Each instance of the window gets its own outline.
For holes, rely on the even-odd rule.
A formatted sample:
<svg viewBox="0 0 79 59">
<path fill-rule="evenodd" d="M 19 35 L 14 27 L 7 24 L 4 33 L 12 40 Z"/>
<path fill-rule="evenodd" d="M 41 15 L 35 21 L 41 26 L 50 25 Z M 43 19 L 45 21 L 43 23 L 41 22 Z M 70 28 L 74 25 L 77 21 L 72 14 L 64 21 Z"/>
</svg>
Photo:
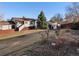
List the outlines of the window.
<svg viewBox="0 0 79 59">
<path fill-rule="evenodd" d="M 36 21 L 31 21 L 30 24 L 34 24 L 35 22 Z"/>
</svg>

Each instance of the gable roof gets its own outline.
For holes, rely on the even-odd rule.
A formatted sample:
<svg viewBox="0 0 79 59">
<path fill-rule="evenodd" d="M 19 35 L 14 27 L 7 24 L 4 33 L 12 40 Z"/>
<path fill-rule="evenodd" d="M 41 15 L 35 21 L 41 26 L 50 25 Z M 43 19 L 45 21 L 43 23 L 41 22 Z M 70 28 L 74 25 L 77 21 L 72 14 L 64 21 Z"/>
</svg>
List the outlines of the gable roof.
<svg viewBox="0 0 79 59">
<path fill-rule="evenodd" d="M 29 21 L 34 20 L 35 21 L 37 19 L 27 18 L 22 18 L 12 17 L 11 21 L 12 20 L 19 21 Z"/>
</svg>

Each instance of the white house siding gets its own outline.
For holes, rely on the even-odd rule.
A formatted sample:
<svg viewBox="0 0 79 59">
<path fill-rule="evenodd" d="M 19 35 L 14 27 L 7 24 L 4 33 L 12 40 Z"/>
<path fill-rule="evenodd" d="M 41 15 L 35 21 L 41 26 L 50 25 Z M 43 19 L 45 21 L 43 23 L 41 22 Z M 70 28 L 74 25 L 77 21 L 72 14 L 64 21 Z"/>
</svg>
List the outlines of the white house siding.
<svg viewBox="0 0 79 59">
<path fill-rule="evenodd" d="M 37 28 L 37 21 L 35 21 L 35 28 Z"/>
<path fill-rule="evenodd" d="M 0 25 L 0 30 L 7 30 L 12 29 L 11 25 Z"/>
<path fill-rule="evenodd" d="M 17 22 L 16 25 L 16 27 L 18 27 L 22 25 L 20 22 Z"/>
<path fill-rule="evenodd" d="M 30 21 L 25 21 L 24 23 L 25 27 L 29 27 L 30 25 Z"/>
<path fill-rule="evenodd" d="M 31 25 L 31 21 L 25 21 L 24 23 L 25 27 L 33 26 L 37 27 L 37 21 L 36 21 L 32 24 Z"/>
<path fill-rule="evenodd" d="M 12 25 L 8 25 L 8 29 L 12 29 Z"/>
</svg>

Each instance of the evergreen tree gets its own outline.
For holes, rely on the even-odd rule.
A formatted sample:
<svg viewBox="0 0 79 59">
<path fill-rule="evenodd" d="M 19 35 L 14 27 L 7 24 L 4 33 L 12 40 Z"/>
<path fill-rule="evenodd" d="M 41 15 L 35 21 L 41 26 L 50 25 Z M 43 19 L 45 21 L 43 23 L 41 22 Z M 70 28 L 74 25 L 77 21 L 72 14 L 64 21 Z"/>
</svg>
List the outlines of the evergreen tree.
<svg viewBox="0 0 79 59">
<path fill-rule="evenodd" d="M 46 18 L 43 12 L 42 10 L 38 16 L 38 28 L 45 29 L 47 28 Z"/>
</svg>

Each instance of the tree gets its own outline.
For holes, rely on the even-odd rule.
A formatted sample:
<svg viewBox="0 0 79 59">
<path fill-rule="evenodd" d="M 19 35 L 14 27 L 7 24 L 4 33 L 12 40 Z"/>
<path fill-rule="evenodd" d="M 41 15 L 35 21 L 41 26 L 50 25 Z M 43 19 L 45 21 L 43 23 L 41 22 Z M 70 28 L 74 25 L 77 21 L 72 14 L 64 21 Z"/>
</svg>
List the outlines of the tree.
<svg viewBox="0 0 79 59">
<path fill-rule="evenodd" d="M 4 14 L 0 14 L 0 21 L 3 21 L 4 17 Z"/>
<path fill-rule="evenodd" d="M 59 22 L 63 20 L 63 19 L 59 13 L 57 14 L 50 19 L 50 22 Z"/>
<path fill-rule="evenodd" d="M 64 19 L 60 16 L 62 15 L 58 13 L 59 14 L 57 14 L 51 18 L 50 22 L 55 23 L 53 22 L 59 23 Z M 56 39 L 58 37 L 59 33 L 60 30 L 56 30 L 55 32 L 56 36 Z M 57 26 L 57 25 L 56 24 L 56 26 Z"/>
<path fill-rule="evenodd" d="M 24 15 L 22 18 L 26 18 Z"/>
<path fill-rule="evenodd" d="M 72 5 L 68 7 L 67 6 L 66 18 L 69 17 L 71 17 L 71 20 L 72 18 L 74 23 L 76 19 L 77 20 L 78 15 L 79 17 L 79 3 L 75 3 L 77 2 L 73 3 L 72 4 Z"/>
<path fill-rule="evenodd" d="M 45 29 L 47 28 L 46 18 L 43 11 L 42 10 L 38 16 L 38 28 Z"/>
<path fill-rule="evenodd" d="M 73 22 L 72 27 L 72 29 L 79 29 L 79 24 L 77 22 L 79 18 L 79 3 L 75 2 L 76 3 L 72 3 L 72 5 L 67 8 L 66 17 L 67 19 L 68 17 L 68 20 Z"/>
</svg>

